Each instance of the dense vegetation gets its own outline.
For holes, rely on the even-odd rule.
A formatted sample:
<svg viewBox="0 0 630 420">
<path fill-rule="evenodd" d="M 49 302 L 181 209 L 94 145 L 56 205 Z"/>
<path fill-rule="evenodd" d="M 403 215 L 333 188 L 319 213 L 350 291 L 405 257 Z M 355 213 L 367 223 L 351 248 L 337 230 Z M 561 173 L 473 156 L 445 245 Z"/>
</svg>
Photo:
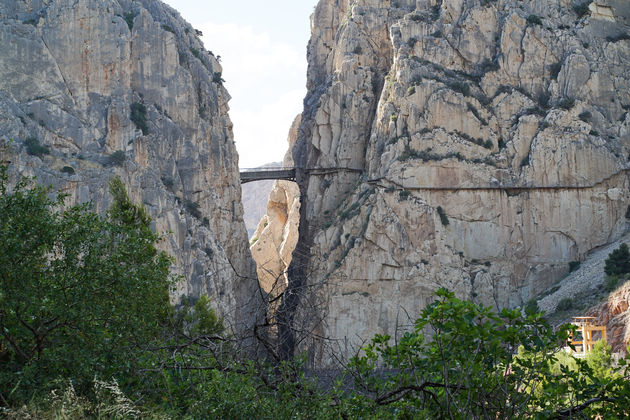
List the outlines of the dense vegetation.
<svg viewBox="0 0 630 420">
<path fill-rule="evenodd" d="M 204 297 L 172 307 L 167 297 L 174 280 L 169 274 L 170 259 L 154 247 L 159 238 L 150 228 L 150 219 L 144 210 L 130 202 L 120 179 L 109 183 L 114 202 L 106 217 L 97 216 L 86 206 L 63 207 L 64 196 L 50 199 L 50 191 L 25 179 L 9 190 L 6 168 L 0 168 L 0 414 L 10 418 L 257 418 L 261 419 L 334 418 L 517 418 L 626 417 L 630 394 L 624 359 L 617 363 L 610 357 L 610 348 L 601 342 L 588 359 L 577 359 L 559 350 L 569 334 L 569 326 L 555 332 L 539 313 L 504 310 L 497 314 L 489 308 L 457 299 L 450 291 L 439 290 L 435 301 L 420 313 L 413 329 L 396 337 L 378 336 L 339 373 L 338 382 L 321 389 L 305 375 L 301 360 L 283 361 L 247 358 Z"/>
</svg>

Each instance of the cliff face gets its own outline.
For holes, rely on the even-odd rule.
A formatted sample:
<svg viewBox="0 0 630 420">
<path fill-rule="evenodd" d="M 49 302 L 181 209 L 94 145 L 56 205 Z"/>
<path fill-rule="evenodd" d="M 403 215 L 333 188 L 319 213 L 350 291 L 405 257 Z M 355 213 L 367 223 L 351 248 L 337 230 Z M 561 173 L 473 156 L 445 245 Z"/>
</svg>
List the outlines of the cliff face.
<svg viewBox="0 0 630 420">
<path fill-rule="evenodd" d="M 253 301 L 258 294 L 253 261 L 248 251 L 246 231 L 242 219 L 238 162 L 228 112 L 229 95 L 221 84 L 221 66 L 210 51 L 205 51 L 194 29 L 171 8 L 155 0 L 31 0 L 0 3 L 0 140 L 8 148 L 5 153 L 11 162 L 10 170 L 13 175 L 35 175 L 40 182 L 69 195 L 69 203 L 93 202 L 95 209 L 103 213 L 111 202 L 107 186 L 108 180 L 117 174 L 125 182 L 133 200 L 144 205 L 155 220 L 155 229 L 166 236 L 160 245 L 176 258 L 175 272 L 183 276 L 172 297 L 208 295 L 229 323 L 250 323 L 258 309 Z M 49 148 L 50 154 L 36 154 L 26 146 L 37 142 Z"/>
<path fill-rule="evenodd" d="M 392 335 L 412 322 L 438 287 L 447 287 L 462 297 L 497 307 L 518 307 L 568 272 L 568 262 L 582 259 L 589 250 L 618 238 L 625 230 L 629 198 L 626 168 L 630 147 L 630 77 L 629 4 L 621 0 L 597 0 L 582 10 L 569 0 L 532 1 L 493 0 L 320 0 L 312 18 L 313 35 L 309 45 L 308 92 L 297 142 L 293 148 L 302 198 L 299 240 L 289 272 L 289 290 L 281 306 L 280 335 L 285 353 L 307 349 L 314 365 L 330 363 L 330 351 L 349 356 L 363 340 L 381 332 Z M 325 340 L 306 339 L 295 331 L 313 331 Z"/>
</svg>

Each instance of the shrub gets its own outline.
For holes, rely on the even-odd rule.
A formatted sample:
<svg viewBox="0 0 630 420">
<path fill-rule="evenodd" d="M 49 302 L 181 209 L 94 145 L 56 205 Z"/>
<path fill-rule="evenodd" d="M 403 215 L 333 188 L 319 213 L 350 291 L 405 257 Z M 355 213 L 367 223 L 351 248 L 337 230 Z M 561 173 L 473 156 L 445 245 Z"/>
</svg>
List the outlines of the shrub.
<svg viewBox="0 0 630 420">
<path fill-rule="evenodd" d="M 574 106 L 575 102 L 575 99 L 571 98 L 563 98 L 558 104 L 559 107 L 566 110 L 570 110 Z"/>
<path fill-rule="evenodd" d="M 201 59 L 201 55 L 199 50 L 193 47 L 190 47 L 189 49 L 190 51 L 196 58 Z"/>
<path fill-rule="evenodd" d="M 126 155 L 124 151 L 119 150 L 111 154 L 108 159 L 109 164 L 113 166 L 122 166 L 126 160 Z"/>
<path fill-rule="evenodd" d="M 526 304 L 524 308 L 526 314 L 536 314 L 541 312 L 536 299 L 532 298 Z"/>
<path fill-rule="evenodd" d="M 410 19 L 415 22 L 418 22 L 424 20 L 421 18 L 423 17 L 418 14 L 414 14 L 410 16 Z"/>
<path fill-rule="evenodd" d="M 171 188 L 174 186 L 174 179 L 171 177 L 163 176 L 165 177 L 161 177 L 161 182 L 162 180 L 163 185 L 170 189 Z"/>
<path fill-rule="evenodd" d="M 27 137 L 24 142 L 26 149 L 27 154 L 35 156 L 41 156 L 45 155 L 50 154 L 50 149 L 46 146 L 41 145 L 39 141 L 36 137 Z"/>
<path fill-rule="evenodd" d="M 353 52 L 358 55 L 362 53 L 362 47 L 359 45 L 358 45 L 354 48 Z"/>
<path fill-rule="evenodd" d="M 595 136 L 599 136 L 599 132 L 597 130 L 591 129 L 589 132 L 590 135 Z"/>
<path fill-rule="evenodd" d="M 547 109 L 549 106 L 549 102 L 551 98 L 551 94 L 550 93 L 545 91 L 540 93 L 537 98 L 539 106 L 543 109 Z"/>
<path fill-rule="evenodd" d="M 455 91 L 460 93 L 464 95 L 465 96 L 469 96 L 470 92 L 470 88 L 468 84 L 464 82 L 457 81 L 453 81 L 453 82 L 448 83 L 448 87 Z"/>
<path fill-rule="evenodd" d="M 557 80 L 558 75 L 562 68 L 562 63 L 560 62 L 552 64 L 551 64 L 549 68 L 551 78 L 554 80 Z"/>
<path fill-rule="evenodd" d="M 132 122 L 136 125 L 136 127 L 142 131 L 143 135 L 145 135 L 148 133 L 148 129 L 146 116 L 147 110 L 145 105 L 139 102 L 135 102 L 130 105 L 131 114 L 130 118 Z"/>
<path fill-rule="evenodd" d="M 571 261 L 569 264 L 569 272 L 573 272 L 577 270 L 580 267 L 581 263 L 580 261 Z"/>
<path fill-rule="evenodd" d="M 449 224 L 449 220 L 447 216 L 441 206 L 438 206 L 436 210 L 440 218 L 440 220 L 443 226 L 448 226 Z"/>
<path fill-rule="evenodd" d="M 222 78 L 222 73 L 220 72 L 215 72 L 213 75 L 213 82 L 218 84 L 221 85 L 226 81 Z"/>
<path fill-rule="evenodd" d="M 62 173 L 66 173 L 70 175 L 74 175 L 75 173 L 75 171 L 73 167 L 69 166 L 64 166 L 61 170 Z"/>
<path fill-rule="evenodd" d="M 437 38 L 441 38 L 443 35 L 442 31 L 438 29 L 439 30 L 437 30 L 431 34 L 432 37 Z"/>
<path fill-rule="evenodd" d="M 400 200 L 407 200 L 411 194 L 410 191 L 406 190 L 402 190 L 399 192 L 399 196 Z"/>
<path fill-rule="evenodd" d="M 171 26 L 164 24 L 163 23 L 162 27 L 164 30 L 172 33 L 175 33 L 174 29 Z"/>
<path fill-rule="evenodd" d="M 622 33 L 614 36 L 607 36 L 606 39 L 609 42 L 615 43 L 623 40 L 627 40 L 630 39 L 630 34 L 626 33 Z"/>
<path fill-rule="evenodd" d="M 573 307 L 573 301 L 569 298 L 564 298 L 559 301 L 559 302 L 556 308 L 558 312 L 559 311 L 567 311 L 572 309 Z"/>
<path fill-rule="evenodd" d="M 486 140 L 484 144 L 483 145 L 486 149 L 490 149 L 490 151 L 493 147 L 493 144 L 491 140 Z"/>
<path fill-rule="evenodd" d="M 607 292 L 611 292 L 615 290 L 617 287 L 619 283 L 619 277 L 616 275 L 608 275 L 610 276 L 606 276 L 604 283 L 604 287 Z"/>
<path fill-rule="evenodd" d="M 521 168 L 525 166 L 529 165 L 530 161 L 529 155 L 526 155 L 521 161 L 520 166 Z"/>
<path fill-rule="evenodd" d="M 488 72 L 497 71 L 501 68 L 497 60 L 490 60 L 486 58 L 481 64 L 481 68 L 483 72 Z"/>
<path fill-rule="evenodd" d="M 410 48 L 414 48 L 415 44 L 416 44 L 418 39 L 416 37 L 412 37 L 408 39 L 407 44 Z"/>
<path fill-rule="evenodd" d="M 199 203 L 193 201 L 188 199 L 187 198 L 184 202 L 184 206 L 187 211 L 193 216 L 198 219 L 201 219 L 202 215 L 199 209 L 200 207 Z"/>
<path fill-rule="evenodd" d="M 573 9 L 579 18 L 581 18 L 587 14 L 589 13 L 589 5 L 592 1 L 587 1 L 580 4 L 573 5 Z"/>
<path fill-rule="evenodd" d="M 580 118 L 579 119 L 585 122 L 588 122 L 592 116 L 591 112 L 587 111 L 580 113 L 578 117 Z"/>
<path fill-rule="evenodd" d="M 526 19 L 528 26 L 538 25 L 542 26 L 542 21 L 540 17 L 536 15 L 532 14 L 531 14 Z"/>
<path fill-rule="evenodd" d="M 607 275 L 619 275 L 623 274 L 630 273 L 630 254 L 627 243 L 622 243 L 620 247 L 610 253 L 608 257 L 605 261 L 605 266 L 604 270 Z"/>
<path fill-rule="evenodd" d="M 124 19 L 126 22 L 130 31 L 133 29 L 135 17 L 137 16 L 137 14 L 132 12 L 129 12 L 124 14 Z"/>
</svg>

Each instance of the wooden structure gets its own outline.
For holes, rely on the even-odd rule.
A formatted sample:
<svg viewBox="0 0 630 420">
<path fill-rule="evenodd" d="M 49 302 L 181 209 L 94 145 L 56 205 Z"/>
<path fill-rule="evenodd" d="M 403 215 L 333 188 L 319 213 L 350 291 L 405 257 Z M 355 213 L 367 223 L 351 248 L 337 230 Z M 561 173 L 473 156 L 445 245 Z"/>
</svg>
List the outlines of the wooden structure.
<svg viewBox="0 0 630 420">
<path fill-rule="evenodd" d="M 576 334 L 581 334 L 581 337 L 574 336 L 570 338 L 570 344 L 576 348 L 575 355 L 584 356 L 592 350 L 595 343 L 600 339 L 606 340 L 606 327 L 595 325 L 595 318 L 589 316 L 573 317 L 572 324 L 578 327 Z M 601 337 L 594 338 L 594 332 L 600 332 Z"/>
</svg>

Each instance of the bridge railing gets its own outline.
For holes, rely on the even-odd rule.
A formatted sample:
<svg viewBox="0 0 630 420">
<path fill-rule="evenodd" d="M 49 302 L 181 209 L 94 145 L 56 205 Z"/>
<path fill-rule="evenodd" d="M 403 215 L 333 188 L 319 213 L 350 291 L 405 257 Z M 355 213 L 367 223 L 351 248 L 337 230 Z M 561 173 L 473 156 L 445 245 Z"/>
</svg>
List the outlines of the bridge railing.
<svg viewBox="0 0 630 420">
<path fill-rule="evenodd" d="M 288 171 L 296 169 L 293 167 L 263 167 L 261 168 L 241 168 L 240 167 L 239 172 L 243 173 L 244 172 L 267 172 L 284 171 Z"/>
</svg>

